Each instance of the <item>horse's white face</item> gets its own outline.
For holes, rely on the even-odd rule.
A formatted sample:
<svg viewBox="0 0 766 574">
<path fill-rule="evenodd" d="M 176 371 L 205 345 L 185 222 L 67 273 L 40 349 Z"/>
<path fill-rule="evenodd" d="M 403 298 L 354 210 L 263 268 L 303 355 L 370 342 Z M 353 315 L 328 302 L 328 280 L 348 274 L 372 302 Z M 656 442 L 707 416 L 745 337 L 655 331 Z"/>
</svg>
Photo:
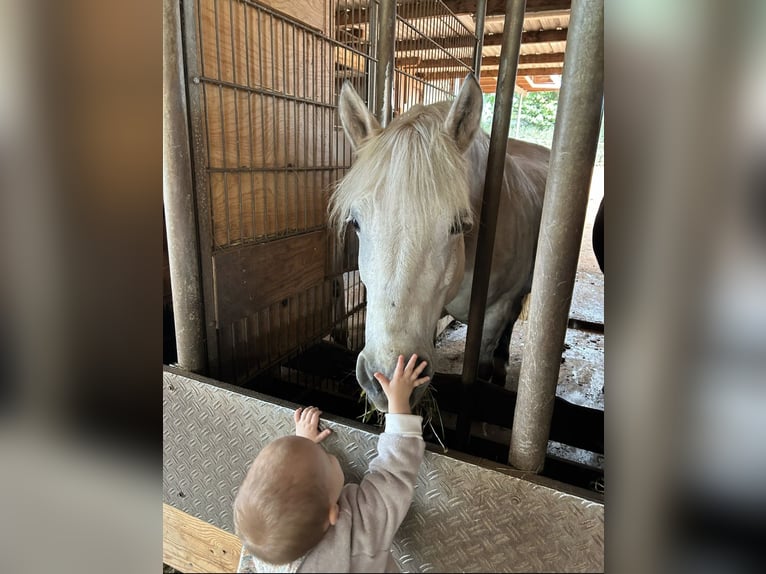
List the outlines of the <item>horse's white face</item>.
<svg viewBox="0 0 766 574">
<path fill-rule="evenodd" d="M 446 303 L 454 296 L 463 276 L 464 266 L 464 246 L 462 233 L 449 233 L 449 224 L 434 226 L 429 249 L 421 249 L 403 239 L 385 214 L 373 211 L 359 212 L 354 219 L 358 226 L 359 248 L 359 272 L 367 290 L 367 306 L 365 336 L 366 344 L 358 358 L 356 370 L 357 379 L 377 409 L 386 412 L 387 400 L 373 374 L 378 371 L 391 378 L 398 355 L 403 354 L 406 360 L 413 352 L 428 363 L 425 374 L 432 375 L 433 339 L 436 324 Z M 425 385 L 415 389 L 411 402 L 416 405 L 425 391 Z"/>
<path fill-rule="evenodd" d="M 463 155 L 478 130 L 482 103 L 481 92 L 473 78 L 467 81 L 447 114 L 423 108 L 400 117 L 383 131 L 350 85 L 345 84 L 340 97 L 340 117 L 347 135 L 359 153 L 356 164 L 338 190 L 347 200 L 340 215 L 351 222 L 359 238 L 359 271 L 367 291 L 366 344 L 358 358 L 356 372 L 358 381 L 378 410 L 387 412 L 388 400 L 373 375 L 380 372 L 391 378 L 399 354 L 408 359 L 413 352 L 428 363 L 425 374 L 432 375 L 433 341 L 436 324 L 446 303 L 454 297 L 463 278 L 465 257 L 463 230 L 472 220 Z M 417 404 L 425 391 L 424 384 L 414 390 L 411 405 Z M 443 200 L 443 194 L 452 194 L 451 198 Z"/>
</svg>

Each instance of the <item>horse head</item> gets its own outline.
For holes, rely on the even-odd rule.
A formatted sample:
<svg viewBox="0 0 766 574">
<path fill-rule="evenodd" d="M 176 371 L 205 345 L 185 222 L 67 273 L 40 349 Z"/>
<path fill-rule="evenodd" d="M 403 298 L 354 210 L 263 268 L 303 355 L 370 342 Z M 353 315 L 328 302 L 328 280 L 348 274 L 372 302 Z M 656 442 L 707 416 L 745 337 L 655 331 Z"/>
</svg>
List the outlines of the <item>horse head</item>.
<svg viewBox="0 0 766 574">
<path fill-rule="evenodd" d="M 385 395 L 373 375 L 377 371 L 391 377 L 399 354 L 409 357 L 413 352 L 428 363 L 426 375 L 432 375 L 433 339 L 437 322 L 446 303 L 454 297 L 463 278 L 465 259 L 464 233 L 472 226 L 474 215 L 471 208 L 466 154 L 479 129 L 482 107 L 482 92 L 473 76 L 468 76 L 455 101 L 414 107 L 383 129 L 348 82 L 343 85 L 339 101 L 339 114 L 346 135 L 356 155 L 352 168 L 338 185 L 331 199 L 330 219 L 341 232 L 351 223 L 359 239 L 359 272 L 367 292 L 365 346 L 357 359 L 356 374 L 359 383 L 377 409 L 386 413 L 388 406 Z M 415 389 L 411 401 L 413 407 L 423 397 L 426 384 Z"/>
</svg>

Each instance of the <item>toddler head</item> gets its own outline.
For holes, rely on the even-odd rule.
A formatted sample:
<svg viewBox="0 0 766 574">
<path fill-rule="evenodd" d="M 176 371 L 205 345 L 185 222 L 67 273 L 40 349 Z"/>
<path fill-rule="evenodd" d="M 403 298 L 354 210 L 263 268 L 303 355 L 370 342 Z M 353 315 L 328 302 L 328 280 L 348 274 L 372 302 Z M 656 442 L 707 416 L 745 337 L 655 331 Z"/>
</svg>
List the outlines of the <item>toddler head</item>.
<svg viewBox="0 0 766 574">
<path fill-rule="evenodd" d="M 338 501 L 344 482 L 343 472 L 336 457 L 328 453 L 317 443 L 301 436 L 286 436 L 272 442 L 259 453 L 249 469 L 234 501 L 234 518 L 235 528 L 247 550 L 266 562 L 280 564 L 291 562 L 306 553 L 318 543 L 330 526 L 336 523 L 338 516 Z"/>
</svg>

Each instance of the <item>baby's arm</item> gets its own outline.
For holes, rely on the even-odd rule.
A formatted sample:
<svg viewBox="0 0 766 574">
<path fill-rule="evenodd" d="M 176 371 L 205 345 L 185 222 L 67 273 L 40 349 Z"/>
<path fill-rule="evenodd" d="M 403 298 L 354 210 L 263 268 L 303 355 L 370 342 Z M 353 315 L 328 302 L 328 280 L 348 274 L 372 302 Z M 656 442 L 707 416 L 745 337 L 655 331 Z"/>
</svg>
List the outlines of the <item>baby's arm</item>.
<svg viewBox="0 0 766 574">
<path fill-rule="evenodd" d="M 410 507 L 419 468 L 423 458 L 425 447 L 422 437 L 422 417 L 410 414 L 409 399 L 413 389 L 427 381 L 428 377 L 419 377 L 425 367 L 425 362 L 415 368 L 417 358 L 414 354 L 405 367 L 403 356 L 399 357 L 395 373 L 390 381 L 380 373 L 375 374 L 389 400 L 389 412 L 386 416 L 386 428 L 379 438 L 377 456 L 370 463 L 370 470 L 356 490 L 354 514 L 359 513 L 354 522 L 354 552 L 365 552 L 371 554 L 390 549 L 393 538 Z"/>
</svg>

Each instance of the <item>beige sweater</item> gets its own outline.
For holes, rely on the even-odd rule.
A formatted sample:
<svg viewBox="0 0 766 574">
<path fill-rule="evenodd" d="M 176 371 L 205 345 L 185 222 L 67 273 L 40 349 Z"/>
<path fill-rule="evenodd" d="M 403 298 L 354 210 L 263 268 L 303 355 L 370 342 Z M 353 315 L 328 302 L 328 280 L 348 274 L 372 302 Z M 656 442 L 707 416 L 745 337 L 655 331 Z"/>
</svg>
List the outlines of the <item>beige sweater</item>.
<svg viewBox="0 0 766 574">
<path fill-rule="evenodd" d="M 254 556 L 251 566 L 255 571 L 304 572 L 399 572 L 398 567 L 390 552 L 394 536 L 409 510 L 419 467 L 423 459 L 425 444 L 422 438 L 422 417 L 415 415 L 395 415 L 387 414 L 385 432 L 379 436 L 378 454 L 370 463 L 369 472 L 359 484 L 345 484 L 339 500 L 340 513 L 337 523 L 330 528 L 320 543 L 304 556 L 290 564 L 276 567 L 261 562 Z"/>
</svg>

